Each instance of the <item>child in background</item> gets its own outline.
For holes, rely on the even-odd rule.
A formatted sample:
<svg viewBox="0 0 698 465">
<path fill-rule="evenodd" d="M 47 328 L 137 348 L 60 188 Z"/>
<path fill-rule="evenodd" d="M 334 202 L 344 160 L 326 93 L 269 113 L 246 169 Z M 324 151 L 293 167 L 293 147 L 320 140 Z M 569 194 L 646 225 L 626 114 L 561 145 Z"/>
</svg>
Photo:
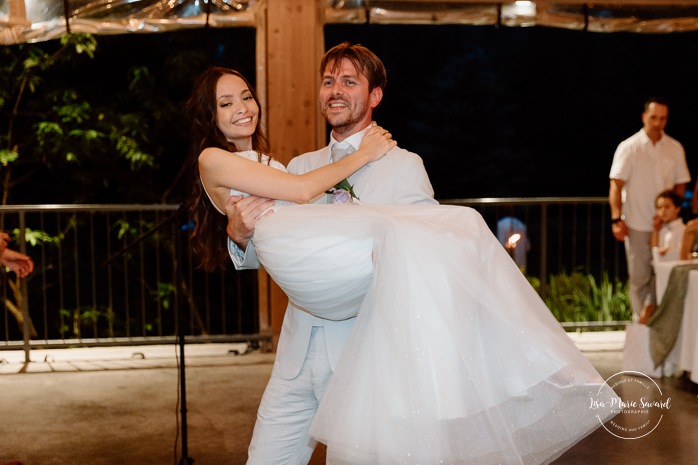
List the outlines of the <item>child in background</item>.
<svg viewBox="0 0 698 465">
<path fill-rule="evenodd" d="M 685 228 L 685 224 L 680 216 L 682 203 L 682 198 L 673 190 L 666 190 L 657 195 L 655 202 L 656 210 L 651 238 L 652 256 L 654 264 L 659 261 L 679 260 L 683 235 Z M 643 308 L 641 313 L 639 323 L 646 324 L 656 308 L 656 303 L 647 303 Z"/>
<path fill-rule="evenodd" d="M 657 195 L 656 202 L 656 214 L 654 218 L 654 228 L 651 238 L 651 243 L 653 256 L 653 260 L 657 261 L 674 260 L 679 260 L 682 237 L 685 229 L 685 224 L 680 216 L 682 201 L 681 197 L 673 190 L 666 190 Z"/>
</svg>

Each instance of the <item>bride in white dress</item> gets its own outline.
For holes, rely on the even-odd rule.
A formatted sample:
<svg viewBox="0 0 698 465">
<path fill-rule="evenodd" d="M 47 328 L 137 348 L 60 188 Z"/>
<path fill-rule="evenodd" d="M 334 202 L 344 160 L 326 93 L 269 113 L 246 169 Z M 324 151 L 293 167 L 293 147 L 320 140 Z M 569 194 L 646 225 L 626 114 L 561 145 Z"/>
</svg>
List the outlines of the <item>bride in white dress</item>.
<svg viewBox="0 0 698 465">
<path fill-rule="evenodd" d="M 617 413 L 618 397 L 577 349 L 476 211 L 467 207 L 415 205 L 387 206 L 302 204 L 327 190 L 369 161 L 379 158 L 396 144 L 381 127 L 369 128 L 358 151 L 339 161 L 301 176 L 287 174 L 281 164 L 263 154 L 269 149 L 257 130 L 260 107 L 246 80 L 234 71 L 221 69 L 207 77 L 215 80 L 216 95 L 200 97 L 211 101 L 207 115 L 196 115 L 193 135 L 199 155 L 191 162 L 196 184 L 191 209 L 195 223 L 191 246 L 208 271 L 227 261 L 224 207 L 231 193 L 245 193 L 285 200 L 258 222 L 253 239 L 260 262 L 297 306 L 326 319 L 342 319 L 359 315 L 311 428 L 311 435 L 327 445 L 328 464 L 548 464 Z"/>
</svg>

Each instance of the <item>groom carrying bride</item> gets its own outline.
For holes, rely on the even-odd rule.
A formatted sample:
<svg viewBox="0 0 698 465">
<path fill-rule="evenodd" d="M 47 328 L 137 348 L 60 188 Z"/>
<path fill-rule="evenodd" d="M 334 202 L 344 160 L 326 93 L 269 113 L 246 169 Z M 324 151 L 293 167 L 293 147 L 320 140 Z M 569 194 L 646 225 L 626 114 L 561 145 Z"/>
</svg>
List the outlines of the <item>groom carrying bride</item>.
<svg viewBox="0 0 698 465">
<path fill-rule="evenodd" d="M 307 432 L 356 318 L 339 321 L 317 318 L 289 303 L 284 318 L 272 373 L 261 402 L 249 451 L 248 464 L 308 464 L 317 443 Z M 350 152 L 359 147 L 365 129 L 373 122 L 373 111 L 380 105 L 387 80 L 385 66 L 373 52 L 361 45 L 344 42 L 330 49 L 321 60 L 321 85 L 319 96 L 321 112 L 332 129 L 330 143 L 322 149 L 295 157 L 288 165 L 289 172 L 296 174 L 306 173 L 333 161 L 332 152 L 341 149 Z M 362 204 L 436 204 L 433 190 L 421 158 L 414 153 L 395 147 L 381 159 L 365 166 L 347 179 Z M 243 198 L 232 198 L 227 209 L 228 219 L 229 249 L 236 269 L 260 268 L 251 238 L 260 214 L 273 205 L 273 200 L 250 196 Z M 332 195 L 320 195 L 314 203 L 331 203 Z"/>
</svg>

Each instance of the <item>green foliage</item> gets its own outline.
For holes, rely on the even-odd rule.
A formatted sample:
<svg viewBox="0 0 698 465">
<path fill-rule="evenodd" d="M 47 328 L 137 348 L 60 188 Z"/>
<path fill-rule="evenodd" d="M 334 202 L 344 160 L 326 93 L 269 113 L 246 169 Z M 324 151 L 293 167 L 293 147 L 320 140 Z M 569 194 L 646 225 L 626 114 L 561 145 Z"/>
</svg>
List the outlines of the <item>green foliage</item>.
<svg viewBox="0 0 698 465">
<path fill-rule="evenodd" d="M 59 329 L 62 338 L 75 338 L 88 337 L 85 333 L 96 326 L 100 320 L 106 320 L 106 327 L 110 329 L 107 337 L 114 337 L 113 324 L 115 315 L 110 307 L 103 311 L 93 307 L 85 306 L 74 309 L 60 309 L 59 314 L 62 320 Z M 91 337 L 98 337 L 98 334 L 92 334 Z M 66 323 L 65 320 L 69 320 L 70 324 Z"/>
<path fill-rule="evenodd" d="M 185 170 L 188 145 L 188 125 L 181 110 L 197 76 L 209 65 L 231 66 L 255 81 L 255 48 L 241 45 L 254 43 L 255 30 L 247 27 L 173 31 L 160 34 L 127 34 L 105 35 L 74 34 L 50 41 L 0 47 L 0 190 L 3 196 L 0 204 L 121 203 L 177 203 L 188 195 L 191 180 Z"/>
<path fill-rule="evenodd" d="M 75 51 L 79 54 L 86 53 L 90 58 L 94 58 L 95 51 L 97 46 L 97 43 L 94 37 L 88 34 L 72 34 L 61 37 L 60 41 L 62 45 L 72 45 L 75 47 Z"/>
<path fill-rule="evenodd" d="M 88 62 L 98 56 L 98 42 L 91 34 L 73 34 L 60 39 L 36 45 L 26 44 L 0 48 L 0 180 L 4 203 L 47 203 L 158 202 L 160 194 L 157 189 L 151 190 L 153 175 L 159 167 L 158 156 L 163 151 L 157 142 L 153 143 L 157 118 L 171 128 L 170 119 L 178 116 L 174 103 L 163 97 L 146 66 L 122 71 L 121 79 L 105 82 L 102 78 L 87 75 L 96 71 Z M 153 107 L 160 112 L 153 118 Z"/>
<path fill-rule="evenodd" d="M 155 301 L 159 301 L 165 310 L 172 308 L 174 304 L 173 303 L 177 296 L 175 286 L 171 283 L 164 283 L 160 282 L 157 291 L 150 292 L 154 300 Z"/>
<path fill-rule="evenodd" d="M 631 318 L 627 283 L 616 280 L 615 282 L 610 281 L 608 274 L 604 272 L 598 284 L 594 275 L 575 272 L 569 274 L 564 273 L 549 276 L 549 286 L 541 286 L 540 281 L 536 279 L 528 279 L 559 322 L 592 322 L 625 321 Z"/>
<path fill-rule="evenodd" d="M 36 246 L 42 243 L 46 244 L 50 244 L 59 245 L 63 238 L 64 234 L 61 234 L 57 236 L 52 236 L 44 231 L 36 230 L 29 228 L 25 228 L 25 241 L 32 246 Z M 19 227 L 12 230 L 13 239 L 15 239 L 19 236 L 20 232 Z"/>
<path fill-rule="evenodd" d="M 1 163 L 4 167 L 5 166 L 15 161 L 19 157 L 18 153 L 14 150 L 0 149 L 0 165 Z"/>
</svg>

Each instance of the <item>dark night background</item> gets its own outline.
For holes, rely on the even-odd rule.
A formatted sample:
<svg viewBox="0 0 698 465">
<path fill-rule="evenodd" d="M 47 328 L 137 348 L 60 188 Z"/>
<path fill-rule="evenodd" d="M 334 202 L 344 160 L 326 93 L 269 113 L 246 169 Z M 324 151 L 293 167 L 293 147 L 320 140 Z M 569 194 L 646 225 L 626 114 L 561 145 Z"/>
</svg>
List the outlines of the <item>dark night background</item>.
<svg viewBox="0 0 698 465">
<path fill-rule="evenodd" d="M 375 118 L 394 133 L 400 145 L 422 155 L 439 199 L 484 197 L 577 196 L 607 196 L 608 174 L 616 145 L 640 129 L 643 101 L 654 95 L 663 95 L 670 100 L 670 116 L 666 132 L 684 144 L 693 179 L 698 173 L 698 138 L 694 108 L 698 99 L 695 58 L 698 54 L 698 33 L 653 34 L 595 33 L 549 28 L 500 28 L 480 26 L 382 26 L 364 27 L 339 26 L 326 28 L 327 47 L 345 39 L 363 43 L 383 58 L 389 71 L 384 105 Z"/>
<path fill-rule="evenodd" d="M 608 174 L 616 144 L 641 129 L 642 102 L 652 95 L 665 95 L 671 103 L 667 132 L 684 144 L 692 177 L 698 176 L 698 134 L 694 110 L 698 97 L 696 82 L 698 33 L 647 34 L 582 32 L 555 28 L 442 25 L 326 25 L 326 48 L 345 40 L 364 44 L 380 55 L 388 69 L 388 87 L 375 119 L 391 131 L 401 146 L 422 155 L 439 199 L 505 197 L 607 196 Z M 187 128 L 179 114 L 195 78 L 207 65 L 216 64 L 237 68 L 254 82 L 255 30 L 250 28 L 188 30 L 164 33 L 97 36 L 99 46 L 96 58 L 66 70 L 66 76 L 86 94 L 123 108 L 134 108 L 140 102 L 125 96 L 128 71 L 139 65 L 150 67 L 154 92 L 160 92 L 175 105 L 146 110 L 145 114 L 160 118 L 160 133 L 154 127 L 147 149 L 161 153 L 161 162 L 148 189 L 163 191 L 173 182 L 186 156 Z M 55 203 L 57 198 L 41 191 L 50 184 L 39 179 L 18 197 L 31 200 L 25 203 Z M 130 188 L 105 194 L 94 201 L 113 203 L 137 202 L 145 197 L 128 192 Z M 164 200 L 177 203 L 187 193 L 182 184 L 178 194 Z"/>
</svg>

